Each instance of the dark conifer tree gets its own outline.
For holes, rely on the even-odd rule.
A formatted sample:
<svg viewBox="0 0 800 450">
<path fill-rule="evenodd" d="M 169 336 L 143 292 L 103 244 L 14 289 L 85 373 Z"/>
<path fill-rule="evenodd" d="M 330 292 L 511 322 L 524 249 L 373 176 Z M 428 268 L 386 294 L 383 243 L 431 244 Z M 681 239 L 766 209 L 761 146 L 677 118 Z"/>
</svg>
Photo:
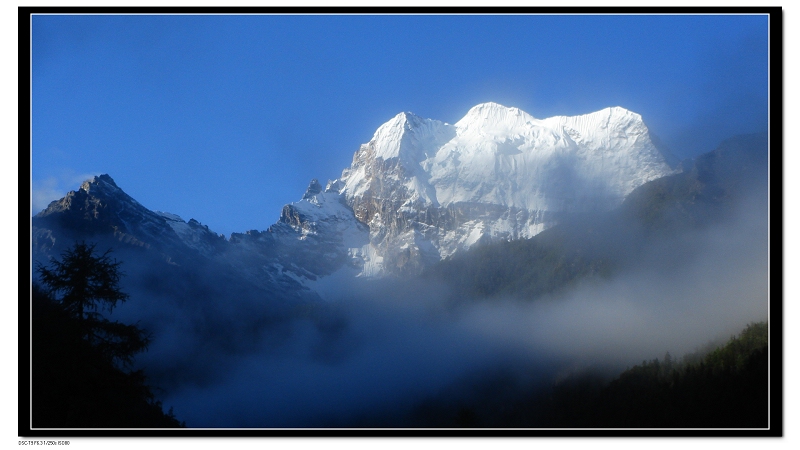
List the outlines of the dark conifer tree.
<svg viewBox="0 0 800 450">
<path fill-rule="evenodd" d="M 103 314 L 129 298 L 120 288 L 120 263 L 110 258 L 110 250 L 97 256 L 94 245 L 78 243 L 63 253 L 61 260 L 52 260 L 48 266 L 37 265 L 41 286 L 34 284 L 32 292 L 32 425 L 36 428 L 146 428 L 183 426 L 172 413 L 164 414 L 160 402 L 156 401 L 141 370 L 130 370 L 133 356 L 146 349 L 150 339 L 146 332 L 136 326 L 108 320 Z"/>
<path fill-rule="evenodd" d="M 101 352 L 103 356 L 114 362 L 129 366 L 134 355 L 146 349 L 150 340 L 149 336 L 138 327 L 108 320 L 101 312 L 106 311 L 110 314 L 118 304 L 126 301 L 130 297 L 120 289 L 119 282 L 123 274 L 120 270 L 121 262 L 111 259 L 109 249 L 101 255 L 95 254 L 95 246 L 84 243 L 78 243 L 63 253 L 61 260 L 52 260 L 49 268 L 38 264 L 37 271 L 47 293 L 60 303 L 65 312 L 79 324 L 82 337 Z"/>
</svg>

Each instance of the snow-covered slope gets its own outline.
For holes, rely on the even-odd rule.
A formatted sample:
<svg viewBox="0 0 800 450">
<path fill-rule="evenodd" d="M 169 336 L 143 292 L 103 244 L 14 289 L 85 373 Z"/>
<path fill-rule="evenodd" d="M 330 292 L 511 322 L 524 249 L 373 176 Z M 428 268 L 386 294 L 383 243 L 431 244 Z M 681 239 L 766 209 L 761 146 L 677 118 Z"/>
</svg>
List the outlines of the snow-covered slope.
<svg viewBox="0 0 800 450">
<path fill-rule="evenodd" d="M 364 259 L 353 255 L 355 250 L 369 244 L 369 229 L 357 220 L 341 194 L 329 191 L 323 193 L 323 188 L 315 178 L 310 184 L 301 200 L 284 206 L 279 221 L 262 232 L 256 230 L 231 234 L 229 250 L 225 256 L 229 263 L 243 271 L 249 271 L 255 276 L 263 276 L 276 280 L 288 277 L 302 284 L 309 286 L 320 277 L 324 277 L 346 267 L 355 273 L 361 272 Z"/>
<path fill-rule="evenodd" d="M 518 109 L 489 103 L 473 107 L 465 117 L 455 124 L 456 136 L 438 149 L 433 156 L 421 162 L 422 168 L 431 175 L 430 182 L 441 205 L 459 202 L 490 203 L 536 211 L 542 210 L 603 209 L 615 206 L 638 185 L 669 173 L 669 168 L 650 140 L 646 128 L 639 115 L 618 107 L 605 109 L 588 115 L 573 117 L 561 116 L 539 120 Z"/>
<path fill-rule="evenodd" d="M 382 264 L 365 264 L 365 275 L 416 272 L 427 264 L 447 257 L 482 240 L 523 238 L 535 235 L 556 222 L 561 213 L 609 209 L 619 205 L 628 193 L 645 182 L 673 173 L 664 156 L 654 145 L 640 115 L 617 106 L 582 116 L 537 119 L 523 111 L 493 103 L 474 106 L 463 118 L 453 125 L 407 113 L 400 113 L 378 129 L 371 140 L 357 151 L 350 167 L 344 170 L 340 179 L 330 182 L 326 192 L 342 194 L 360 222 L 370 227 L 370 248 L 359 249 L 360 253 L 380 259 Z"/>
</svg>

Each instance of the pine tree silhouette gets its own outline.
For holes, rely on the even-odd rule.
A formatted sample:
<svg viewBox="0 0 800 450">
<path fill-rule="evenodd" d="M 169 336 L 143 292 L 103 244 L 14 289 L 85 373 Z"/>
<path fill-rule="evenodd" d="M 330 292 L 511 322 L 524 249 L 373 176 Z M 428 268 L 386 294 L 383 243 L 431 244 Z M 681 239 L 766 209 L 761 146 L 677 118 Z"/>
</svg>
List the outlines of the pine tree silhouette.
<svg viewBox="0 0 800 450">
<path fill-rule="evenodd" d="M 103 314 L 129 298 L 119 287 L 121 263 L 110 258 L 110 250 L 100 255 L 95 253 L 95 245 L 77 243 L 62 254 L 61 260 L 52 260 L 48 266 L 36 265 L 41 286 L 34 284 L 32 292 L 33 307 L 32 312 L 32 426 L 38 428 L 131 428 L 184 427 L 172 413 L 164 414 L 160 402 L 156 401 L 141 370 L 130 370 L 134 356 L 147 348 L 150 338 L 144 329 L 107 319 Z"/>
</svg>

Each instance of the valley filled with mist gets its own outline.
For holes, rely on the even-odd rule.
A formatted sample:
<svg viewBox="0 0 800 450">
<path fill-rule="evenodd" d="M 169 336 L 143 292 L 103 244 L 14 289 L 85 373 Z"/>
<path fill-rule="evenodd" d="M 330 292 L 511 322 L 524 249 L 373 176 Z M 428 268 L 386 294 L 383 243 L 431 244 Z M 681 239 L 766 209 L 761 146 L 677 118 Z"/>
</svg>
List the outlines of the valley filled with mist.
<svg viewBox="0 0 800 450">
<path fill-rule="evenodd" d="M 731 390 L 735 398 L 713 399 L 703 404 L 721 414 L 735 404 L 750 409 L 744 421 L 721 425 L 706 414 L 685 422 L 665 421 L 603 420 L 607 408 L 642 411 L 617 400 L 629 394 L 603 391 L 626 370 L 645 371 L 668 353 L 683 372 L 693 356 L 695 363 L 753 323 L 769 323 L 769 233 L 768 156 L 766 135 L 745 135 L 725 141 L 716 150 L 683 162 L 679 172 L 647 182 L 632 191 L 621 205 L 606 211 L 580 211 L 563 215 L 559 223 L 529 238 L 480 242 L 415 274 L 353 278 L 353 268 L 312 279 L 315 290 L 299 287 L 294 276 L 260 281 L 214 259 L 197 258 L 187 249 L 147 243 L 140 230 L 156 226 L 158 217 L 132 216 L 108 235 L 101 222 L 67 215 L 76 201 L 34 218 L 34 255 L 56 255 L 77 239 L 96 242 L 98 249 L 111 248 L 125 275 L 119 283 L 130 299 L 113 310 L 113 319 L 143 327 L 152 337 L 147 351 L 136 355 L 135 368 L 143 371 L 158 400 L 189 428 L 425 428 L 670 427 L 766 426 L 766 396 Z M 220 257 L 243 265 L 247 258 L 242 249 L 232 249 Z M 766 382 L 765 365 L 745 366 Z M 679 376 L 661 369 L 652 381 Z M 210 245 L 228 245 L 210 234 Z M 756 344 L 746 352 L 767 350 Z M 749 362 L 750 352 L 737 356 Z"/>
</svg>

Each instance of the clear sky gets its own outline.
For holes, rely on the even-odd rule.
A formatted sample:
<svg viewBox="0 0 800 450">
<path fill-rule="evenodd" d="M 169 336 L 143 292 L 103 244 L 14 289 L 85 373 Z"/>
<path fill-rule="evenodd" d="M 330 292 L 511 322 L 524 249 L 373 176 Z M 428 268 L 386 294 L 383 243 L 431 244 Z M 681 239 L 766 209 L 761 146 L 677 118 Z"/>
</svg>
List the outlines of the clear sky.
<svg viewBox="0 0 800 450">
<path fill-rule="evenodd" d="M 43 15 L 32 18 L 32 192 L 34 213 L 93 174 L 109 173 L 121 188 L 148 208 L 197 219 L 219 233 L 265 230 L 278 219 L 282 205 L 300 199 L 311 178 L 336 179 L 362 143 L 369 141 L 378 126 L 403 110 L 454 124 L 475 104 L 490 101 L 520 108 L 538 118 L 589 113 L 610 106 L 622 106 L 642 115 L 648 127 L 680 158 L 712 150 L 720 140 L 738 133 L 763 131 L 767 128 L 768 20 L 766 16 L 696 16 L 410 15 L 314 16 L 100 15 Z"/>
</svg>

